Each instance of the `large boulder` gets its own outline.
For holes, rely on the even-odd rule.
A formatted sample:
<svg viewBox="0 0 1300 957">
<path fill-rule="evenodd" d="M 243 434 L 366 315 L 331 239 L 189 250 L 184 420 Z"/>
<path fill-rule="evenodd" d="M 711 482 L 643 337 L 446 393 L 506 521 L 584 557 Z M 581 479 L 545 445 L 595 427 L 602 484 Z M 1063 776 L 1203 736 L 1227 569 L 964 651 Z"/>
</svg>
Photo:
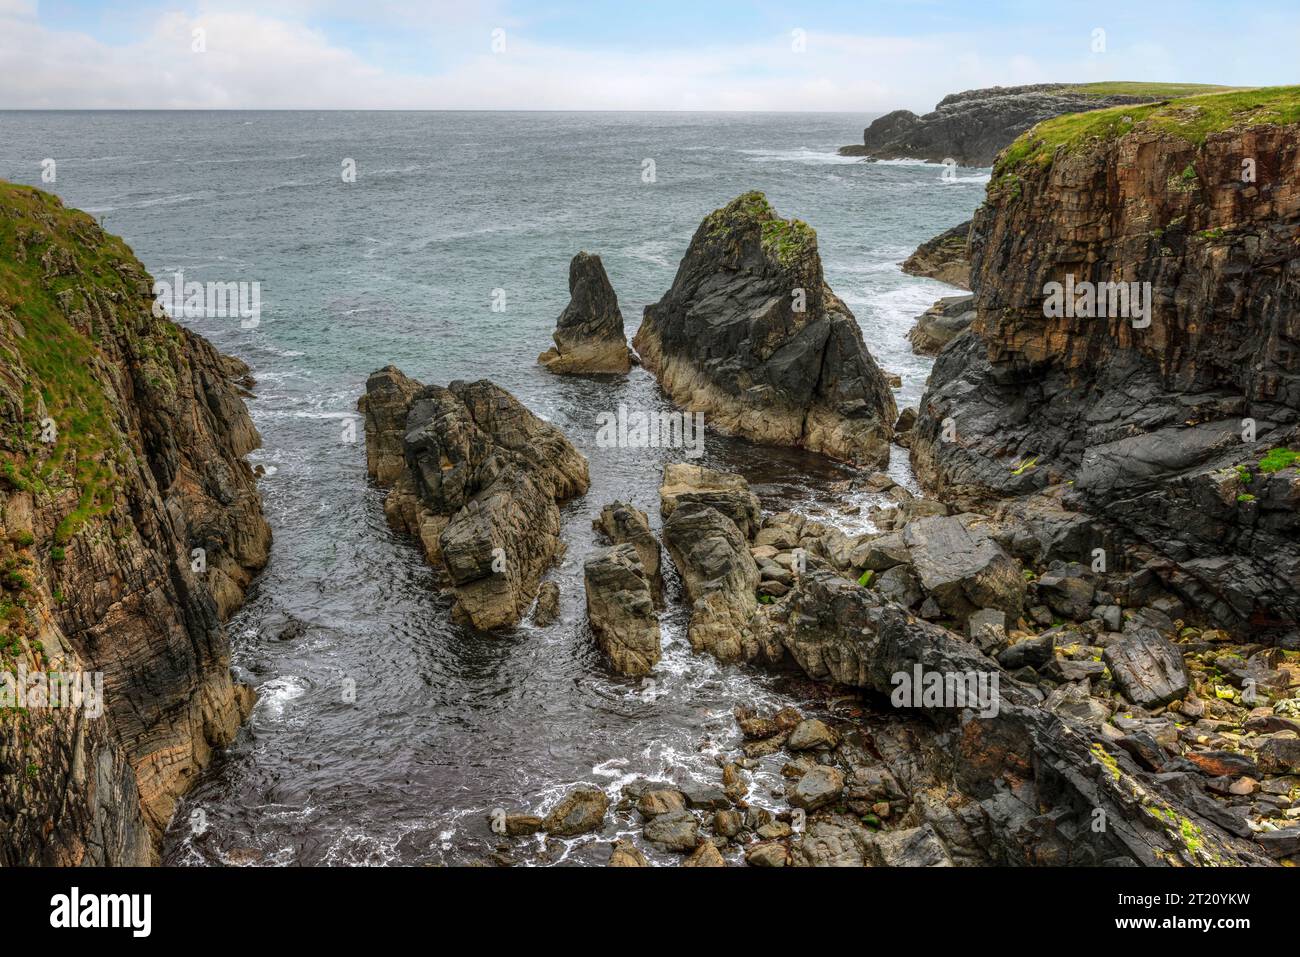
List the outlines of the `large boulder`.
<svg viewBox="0 0 1300 957">
<path fill-rule="evenodd" d="M 713 507 L 696 501 L 676 506 L 663 525 L 663 539 L 682 578 L 690 611 L 688 638 L 694 650 L 709 652 L 723 662 L 778 659 L 780 645 L 773 639 L 756 597 L 760 574 L 745 539 L 733 521 Z"/>
<path fill-rule="evenodd" d="M 709 215 L 696 232 L 667 295 L 647 308 L 633 345 L 676 405 L 707 415 L 715 428 L 760 442 L 802 447 L 854 463 L 881 466 L 888 462 L 891 429 L 898 413 L 886 379 L 867 349 L 856 319 L 824 281 L 815 232 L 806 223 L 778 218 L 762 193 L 751 191 Z"/>
<path fill-rule="evenodd" d="M 558 837 L 574 836 L 601 828 L 609 805 L 608 797 L 599 787 L 584 784 L 575 788 L 565 795 L 543 820 L 543 827 L 548 834 Z"/>
<path fill-rule="evenodd" d="M 1181 654 L 1175 645 L 1153 628 L 1144 626 L 1135 629 L 1122 639 L 1107 646 L 1102 657 L 1123 694 L 1134 704 L 1145 707 L 1152 707 L 1183 697 L 1189 689 L 1189 676 Z"/>
<path fill-rule="evenodd" d="M 660 628 L 649 582 L 636 547 L 627 543 L 602 550 L 587 560 L 584 566 L 584 578 L 589 623 L 600 647 L 617 671 L 628 676 L 647 676 L 661 657 Z"/>
<path fill-rule="evenodd" d="M 441 571 L 456 597 L 455 616 L 477 628 L 490 629 L 518 623 L 537 596 L 543 573 L 561 551 L 559 502 L 587 492 L 588 463 L 556 427 L 539 419 L 507 392 L 489 381 L 423 387 L 390 366 L 372 375 L 358 406 L 365 418 L 369 470 L 376 482 L 389 488 L 384 510 L 392 527 L 418 538 L 429 562 Z M 399 471 L 391 443 L 401 431 L 402 465 Z"/>
<path fill-rule="evenodd" d="M 708 505 L 718 510 L 735 524 L 747 540 L 753 538 L 761 525 L 761 507 L 758 497 L 752 492 L 743 476 L 685 463 L 670 463 L 665 467 L 663 481 L 659 490 L 662 517 L 667 520 L 681 503 L 695 503 Z"/>
<path fill-rule="evenodd" d="M 616 501 L 605 506 L 593 524 L 593 528 L 614 544 L 630 544 L 634 546 L 641 561 L 641 565 L 650 584 L 652 596 L 657 604 L 662 601 L 662 589 L 661 552 L 659 543 L 650 528 L 647 516 L 644 512 L 627 503 Z"/>
<path fill-rule="evenodd" d="M 631 352 L 626 343 L 622 317 L 615 294 L 599 256 L 580 251 L 571 261 L 569 275 L 570 302 L 559 317 L 553 337 L 555 346 L 540 355 L 538 361 L 553 373 L 627 373 L 631 366 Z"/>
<path fill-rule="evenodd" d="M 946 614 L 963 623 L 971 613 L 981 609 L 999 609 L 1012 621 L 1019 619 L 1024 603 L 1026 585 L 1018 563 L 1007 554 L 994 538 L 984 519 L 976 515 L 964 514 L 956 516 L 931 516 L 911 522 L 903 530 L 902 537 L 923 590 L 935 600 Z"/>
</svg>

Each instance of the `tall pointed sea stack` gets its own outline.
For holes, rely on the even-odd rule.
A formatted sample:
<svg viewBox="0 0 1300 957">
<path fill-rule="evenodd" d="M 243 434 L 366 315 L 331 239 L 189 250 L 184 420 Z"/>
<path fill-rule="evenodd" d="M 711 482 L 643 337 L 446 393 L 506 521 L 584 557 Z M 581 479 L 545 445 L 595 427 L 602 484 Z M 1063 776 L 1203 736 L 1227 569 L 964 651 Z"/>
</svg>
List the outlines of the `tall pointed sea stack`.
<svg viewBox="0 0 1300 957">
<path fill-rule="evenodd" d="M 887 463 L 896 407 L 885 378 L 866 347 L 854 316 L 824 281 L 815 232 L 805 222 L 778 218 L 761 192 L 749 192 L 709 215 L 697 230 L 668 293 L 658 303 L 648 307 L 633 343 L 644 361 L 676 404 L 705 414 L 718 429 L 764 443 L 802 447 L 854 463 L 878 467 Z"/>
<path fill-rule="evenodd" d="M 617 298 L 598 256 L 580 251 L 571 261 L 569 279 L 571 300 L 559 317 L 553 337 L 556 345 L 540 355 L 538 361 L 553 373 L 628 373 L 632 363 Z"/>
</svg>

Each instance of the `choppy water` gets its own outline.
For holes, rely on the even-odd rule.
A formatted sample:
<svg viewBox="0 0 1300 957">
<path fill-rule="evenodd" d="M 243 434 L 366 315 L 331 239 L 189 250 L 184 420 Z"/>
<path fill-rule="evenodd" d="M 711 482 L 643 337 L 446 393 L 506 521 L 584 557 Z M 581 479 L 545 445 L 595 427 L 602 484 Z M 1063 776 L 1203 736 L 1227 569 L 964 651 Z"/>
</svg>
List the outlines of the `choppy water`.
<svg viewBox="0 0 1300 957">
<path fill-rule="evenodd" d="M 601 254 L 632 335 L 644 306 L 664 294 L 700 218 L 746 189 L 764 189 L 779 213 L 801 217 L 817 229 L 827 279 L 861 322 L 867 343 L 884 367 L 903 376 L 899 407 L 919 399 L 930 362 L 911 354 L 904 336 L 916 315 L 951 288 L 902 275 L 897 264 L 922 241 L 967 217 L 981 199 L 988 171 L 962 170 L 955 184 L 942 183 L 937 166 L 839 158 L 834 147 L 859 140 L 867 114 L 272 113 L 0 113 L 0 177 L 50 188 L 124 237 L 157 278 L 261 282 L 263 316 L 254 330 L 230 319 L 189 322 L 221 349 L 247 360 L 259 384 L 251 408 L 265 445 L 253 458 L 268 469 L 261 486 L 276 539 L 270 565 L 231 624 L 235 668 L 261 695 L 248 727 L 190 794 L 167 837 L 170 863 L 362 864 L 462 863 L 486 859 L 495 845 L 483 817 L 493 808 L 544 810 L 571 784 L 589 780 L 610 790 L 639 775 L 718 784 L 717 756 L 738 744 L 732 707 L 804 705 L 798 683 L 690 654 L 680 608 L 665 618 L 665 653 L 651 689 L 608 672 L 585 629 L 580 566 L 595 544 L 590 521 L 609 500 L 631 500 L 658 521 L 657 488 L 663 465 L 681 452 L 597 448 L 595 414 L 605 410 L 664 406 L 651 377 L 640 370 L 615 383 L 551 376 L 535 364 L 567 299 L 567 261 L 581 248 Z M 368 372 L 391 362 L 426 383 L 490 377 L 564 430 L 591 462 L 592 491 L 564 510 L 567 557 L 553 574 L 563 591 L 563 622 L 488 637 L 453 626 L 415 549 L 386 528 L 379 492 L 367 484 L 363 445 L 340 441 Z M 829 486 L 852 473 L 815 457 L 710 436 L 704 464 L 746 473 L 768 507 L 818 510 Z M 604 862 L 618 825 L 611 814 L 606 832 L 551 847 L 517 840 L 511 853 L 520 862 Z M 752 799 L 777 808 L 780 759 L 770 758 L 755 781 Z M 41 160 L 56 159 L 57 182 L 41 183 Z M 357 182 L 342 182 L 343 160 L 356 160 Z M 492 290 L 505 289 L 505 312 L 491 311 Z M 906 478 L 905 457 L 896 449 L 891 471 Z M 642 182 L 645 159 L 654 160 L 656 183 Z M 356 703 L 343 701 L 348 679 L 355 683 Z"/>
</svg>

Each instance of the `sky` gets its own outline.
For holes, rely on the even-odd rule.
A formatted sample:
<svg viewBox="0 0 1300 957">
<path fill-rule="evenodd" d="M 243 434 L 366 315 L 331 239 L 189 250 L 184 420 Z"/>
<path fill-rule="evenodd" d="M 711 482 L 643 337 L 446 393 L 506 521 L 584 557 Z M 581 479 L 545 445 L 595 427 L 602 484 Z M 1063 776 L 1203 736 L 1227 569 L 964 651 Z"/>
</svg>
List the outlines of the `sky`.
<svg viewBox="0 0 1300 957">
<path fill-rule="evenodd" d="M 1183 0 L 950 2 L 946 0 L 808 0 L 804 2 L 749 0 L 298 0 L 0 0 L 0 108 L 123 109 L 419 109 L 884 111 L 903 107 L 925 113 L 946 93 L 985 86 L 1057 81 L 1140 80 L 1258 86 L 1300 83 L 1300 5 L 1293 0 Z"/>
</svg>

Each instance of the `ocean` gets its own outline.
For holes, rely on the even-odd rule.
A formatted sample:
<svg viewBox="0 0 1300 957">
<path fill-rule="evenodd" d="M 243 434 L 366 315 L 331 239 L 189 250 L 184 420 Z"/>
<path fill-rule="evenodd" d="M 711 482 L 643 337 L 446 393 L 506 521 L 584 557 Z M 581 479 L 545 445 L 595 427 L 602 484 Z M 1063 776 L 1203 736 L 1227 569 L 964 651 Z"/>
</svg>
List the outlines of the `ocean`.
<svg viewBox="0 0 1300 957">
<path fill-rule="evenodd" d="M 601 255 L 632 337 L 644 307 L 665 293 L 700 219 L 743 191 L 763 189 L 779 214 L 803 219 L 816 229 L 827 281 L 855 313 L 871 351 L 885 369 L 901 375 L 900 408 L 920 399 L 931 361 L 912 354 L 905 337 L 916 316 L 952 288 L 902 274 L 898 265 L 919 243 L 967 218 L 983 198 L 988 170 L 962 169 L 947 183 L 939 166 L 910 162 L 872 163 L 836 155 L 836 146 L 859 141 L 871 114 L 220 112 L 0 112 L 0 177 L 50 190 L 124 237 L 157 279 L 259 283 L 261 311 L 255 326 L 235 318 L 183 319 L 222 350 L 247 361 L 258 384 L 249 406 L 265 443 L 253 456 L 275 538 L 270 564 L 229 626 L 235 671 L 259 691 L 249 724 L 190 792 L 167 833 L 164 861 L 173 864 L 460 864 L 492 860 L 499 851 L 486 819 L 493 809 L 542 813 L 576 782 L 598 783 L 615 799 L 622 784 L 640 776 L 717 785 L 720 759 L 738 746 L 734 706 L 826 708 L 806 683 L 690 653 L 680 603 L 664 614 L 664 656 L 651 683 L 617 677 L 606 668 L 585 626 L 581 563 L 596 546 L 590 522 L 610 500 L 630 500 L 659 524 L 657 490 L 664 463 L 684 458 L 682 450 L 600 448 L 595 440 L 600 412 L 668 408 L 648 372 L 613 380 L 553 376 L 535 364 L 567 299 L 568 262 L 581 249 Z M 416 548 L 386 527 L 380 491 L 366 480 L 363 433 L 354 408 L 369 373 L 389 363 L 427 384 L 489 377 L 563 430 L 591 462 L 591 490 L 563 509 L 567 555 L 551 575 L 562 587 L 562 622 L 486 635 L 455 626 Z M 709 432 L 702 464 L 744 473 L 769 509 L 795 508 L 856 531 L 867 519 L 829 505 L 853 470 L 798 451 L 762 448 Z M 506 854 L 519 864 L 606 863 L 609 840 L 639 828 L 610 814 L 605 831 L 563 841 L 515 838 Z M 780 755 L 764 759 L 754 775 L 751 802 L 780 809 Z M 909 483 L 905 452 L 896 447 L 890 474 Z M 656 863 L 676 860 L 641 844 Z"/>
</svg>

